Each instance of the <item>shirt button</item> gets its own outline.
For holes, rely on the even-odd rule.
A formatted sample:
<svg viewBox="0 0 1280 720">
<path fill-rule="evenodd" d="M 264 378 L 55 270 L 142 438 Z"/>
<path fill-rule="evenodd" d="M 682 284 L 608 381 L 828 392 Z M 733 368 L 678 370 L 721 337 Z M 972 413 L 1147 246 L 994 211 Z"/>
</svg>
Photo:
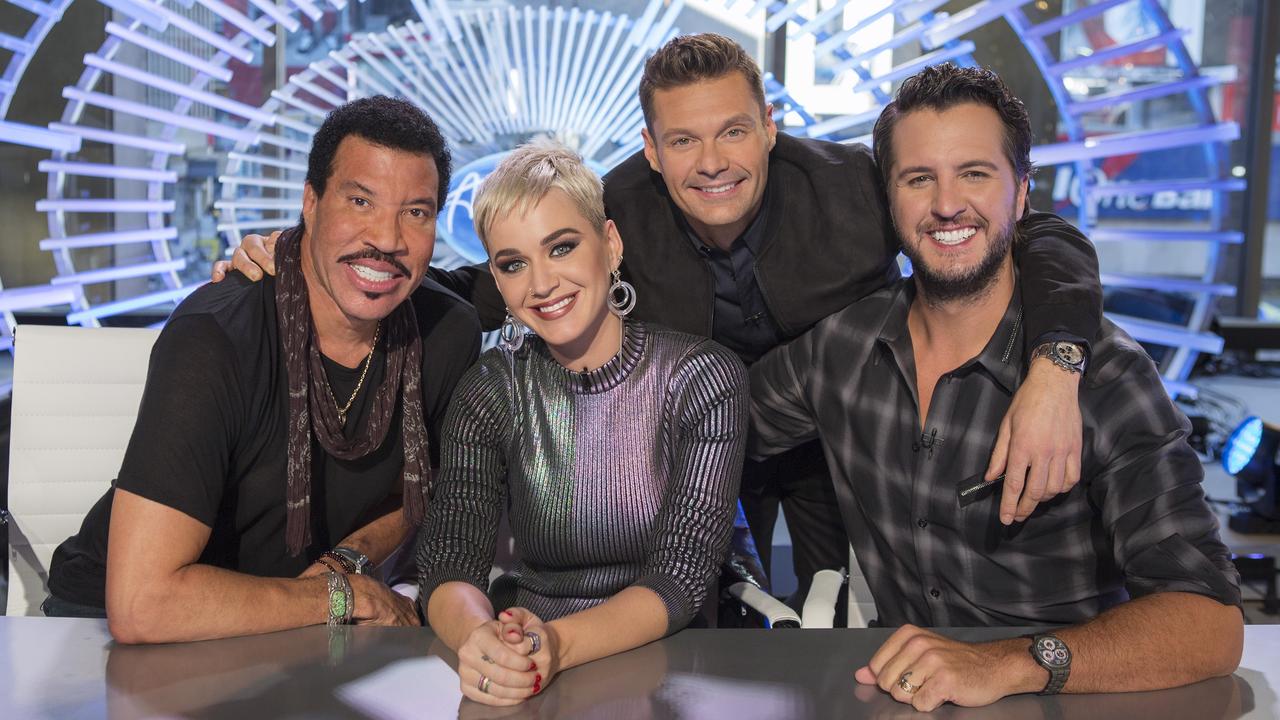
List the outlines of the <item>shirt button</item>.
<svg viewBox="0 0 1280 720">
<path fill-rule="evenodd" d="M 941 591 L 936 588 L 931 588 L 929 593 L 932 598 L 937 599 L 941 596 Z"/>
<path fill-rule="evenodd" d="M 921 518 L 917 520 L 918 527 L 922 528 L 922 529 L 927 527 L 929 523 L 928 523 L 927 519 Z"/>
</svg>

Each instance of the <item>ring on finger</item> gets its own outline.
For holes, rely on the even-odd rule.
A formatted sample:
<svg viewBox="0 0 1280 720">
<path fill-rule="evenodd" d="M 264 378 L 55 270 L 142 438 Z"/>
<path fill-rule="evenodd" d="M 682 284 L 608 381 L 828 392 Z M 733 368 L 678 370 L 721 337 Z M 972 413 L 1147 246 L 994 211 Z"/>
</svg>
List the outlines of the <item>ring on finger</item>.
<svg viewBox="0 0 1280 720">
<path fill-rule="evenodd" d="M 530 640 L 532 649 L 530 654 L 535 654 L 539 652 L 541 648 L 541 639 L 538 633 L 531 631 L 526 631 L 525 636 Z"/>
<path fill-rule="evenodd" d="M 900 689 L 908 694 L 913 694 L 919 690 L 922 684 L 919 685 L 909 682 L 909 679 L 912 674 L 912 671 L 906 671 L 901 676 L 897 684 Z"/>
<path fill-rule="evenodd" d="M 477 685 L 480 692 L 487 694 L 489 694 L 489 690 L 491 683 L 491 679 L 487 676 L 482 675 Z"/>
</svg>

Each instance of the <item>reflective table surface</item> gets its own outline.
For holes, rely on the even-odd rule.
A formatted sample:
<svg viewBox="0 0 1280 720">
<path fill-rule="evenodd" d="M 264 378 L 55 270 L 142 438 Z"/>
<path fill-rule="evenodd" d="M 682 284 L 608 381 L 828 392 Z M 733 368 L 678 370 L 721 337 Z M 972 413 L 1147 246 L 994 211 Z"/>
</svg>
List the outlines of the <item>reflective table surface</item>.
<svg viewBox="0 0 1280 720">
<path fill-rule="evenodd" d="M 227 718 L 238 720 L 261 718 L 726 718 L 733 720 L 804 718 L 891 718 L 918 715 L 874 688 L 857 686 L 852 672 L 868 660 L 890 630 L 688 630 L 642 648 L 562 673 L 536 698 L 516 708 L 488 708 L 460 699 L 455 656 L 426 629 L 314 627 L 262 636 L 159 646 L 124 646 L 111 641 L 104 620 L 0 617 L 0 718 Z M 978 710 L 943 706 L 932 717 L 1050 718 L 1280 718 L 1280 626 L 1247 626 L 1244 659 L 1235 675 L 1162 692 L 1051 697 L 1015 696 Z M 962 629 L 942 632 L 958 639 L 979 640 L 1022 634 L 1023 630 Z"/>
</svg>

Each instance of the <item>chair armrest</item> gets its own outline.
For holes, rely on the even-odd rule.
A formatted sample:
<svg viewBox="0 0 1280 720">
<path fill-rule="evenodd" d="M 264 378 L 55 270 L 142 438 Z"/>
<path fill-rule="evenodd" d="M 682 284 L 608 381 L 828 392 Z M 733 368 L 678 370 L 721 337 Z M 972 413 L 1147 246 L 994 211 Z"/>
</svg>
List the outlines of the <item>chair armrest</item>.
<svg viewBox="0 0 1280 720">
<path fill-rule="evenodd" d="M 746 582 L 738 582 L 728 587 L 726 592 L 766 618 L 771 628 L 780 629 L 801 628 L 801 619 L 792 609 L 753 584 Z"/>
<path fill-rule="evenodd" d="M 802 628 L 833 628 L 836 612 L 836 606 L 846 578 L 844 570 L 825 569 L 815 573 L 802 610 Z"/>
</svg>

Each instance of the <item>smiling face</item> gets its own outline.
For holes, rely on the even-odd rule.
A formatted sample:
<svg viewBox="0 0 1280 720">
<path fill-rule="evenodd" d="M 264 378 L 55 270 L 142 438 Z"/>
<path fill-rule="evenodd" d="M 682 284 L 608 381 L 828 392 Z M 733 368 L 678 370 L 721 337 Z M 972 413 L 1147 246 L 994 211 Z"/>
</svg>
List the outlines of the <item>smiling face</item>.
<svg viewBox="0 0 1280 720">
<path fill-rule="evenodd" d="M 490 267 L 509 312 L 547 343 L 555 358 L 568 368 L 598 367 L 616 353 L 621 324 L 613 325 L 607 304 L 610 273 L 622 260 L 622 244 L 612 220 L 606 222 L 603 231 L 596 231 L 565 192 L 554 187 L 523 215 L 513 211 L 494 220 L 485 236 L 490 256 Z"/>
<path fill-rule="evenodd" d="M 653 169 L 661 174 L 670 196 L 701 239 L 725 247 L 743 233 L 760 210 L 768 175 L 768 157 L 777 137 L 771 106 L 762 109 L 743 74 L 735 71 L 718 78 L 654 92 L 651 129 L 643 130 L 645 155 Z"/>
<path fill-rule="evenodd" d="M 889 170 L 889 197 L 893 219 L 905 253 L 911 259 L 923 294 L 940 303 L 970 296 L 989 288 L 1000 270 L 1008 267 L 1015 220 L 1020 217 L 1026 201 L 1027 179 L 1018 179 L 1003 149 L 1004 130 L 996 111 L 978 103 L 962 103 L 940 112 L 928 108 L 911 112 L 900 118 L 893 132 L 893 165 Z"/>
<path fill-rule="evenodd" d="M 303 213 L 306 230 L 302 243 L 302 267 L 309 286 L 313 316 L 318 330 L 344 325 L 358 329 L 389 315 L 421 282 L 434 248 L 438 177 L 433 157 L 383 147 L 353 134 L 340 141 L 323 196 L 317 194 L 309 184 L 304 188 Z"/>
</svg>

